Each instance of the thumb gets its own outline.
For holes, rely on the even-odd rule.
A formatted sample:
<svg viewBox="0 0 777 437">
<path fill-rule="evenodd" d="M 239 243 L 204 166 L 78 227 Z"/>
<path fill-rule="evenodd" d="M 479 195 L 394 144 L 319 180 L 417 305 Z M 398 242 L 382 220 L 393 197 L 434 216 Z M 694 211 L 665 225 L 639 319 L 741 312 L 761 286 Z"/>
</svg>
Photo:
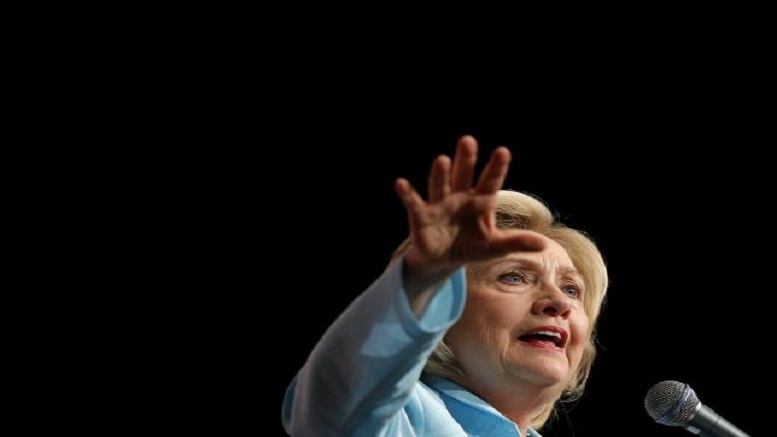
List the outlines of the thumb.
<svg viewBox="0 0 777 437">
<path fill-rule="evenodd" d="M 490 248 L 493 253 L 501 255 L 513 252 L 536 252 L 544 250 L 547 245 L 546 238 L 535 232 L 513 229 L 503 232 L 490 243 Z"/>
</svg>

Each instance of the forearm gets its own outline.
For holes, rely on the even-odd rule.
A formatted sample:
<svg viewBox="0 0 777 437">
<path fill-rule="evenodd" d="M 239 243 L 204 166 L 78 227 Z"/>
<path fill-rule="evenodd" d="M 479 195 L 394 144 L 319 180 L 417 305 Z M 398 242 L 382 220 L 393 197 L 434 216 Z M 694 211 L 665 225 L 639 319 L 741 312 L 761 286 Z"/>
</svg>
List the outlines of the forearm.
<svg viewBox="0 0 777 437">
<path fill-rule="evenodd" d="M 406 258 L 403 258 L 402 275 L 404 289 L 411 309 L 416 318 L 420 319 L 424 313 L 429 303 L 439 290 L 439 289 L 450 276 L 458 270 L 457 268 L 443 268 L 435 270 L 420 268 Z"/>
<path fill-rule="evenodd" d="M 315 429 L 321 435 L 328 435 L 324 430 L 343 433 L 353 429 L 378 428 L 404 406 L 419 376 L 427 358 L 450 326 L 460 316 L 464 303 L 464 271 L 457 272 L 432 294 L 426 294 L 426 310 L 421 318 L 416 317 L 402 285 L 402 265 L 398 263 L 390 268 L 358 298 L 349 307 L 328 330 L 316 347 L 290 389 L 284 404 L 284 421 L 288 429 L 298 429 L 300 435 L 304 435 L 303 429 Z"/>
</svg>

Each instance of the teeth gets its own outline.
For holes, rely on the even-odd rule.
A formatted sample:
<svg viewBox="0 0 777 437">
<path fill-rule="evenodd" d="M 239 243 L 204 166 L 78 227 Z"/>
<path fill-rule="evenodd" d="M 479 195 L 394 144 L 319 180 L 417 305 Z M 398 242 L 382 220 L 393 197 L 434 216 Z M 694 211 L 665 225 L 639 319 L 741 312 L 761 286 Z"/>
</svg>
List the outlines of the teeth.
<svg viewBox="0 0 777 437">
<path fill-rule="evenodd" d="M 557 332 L 551 331 L 539 331 L 531 333 L 534 334 L 539 334 L 556 337 L 556 338 L 561 339 L 561 334 Z"/>
</svg>

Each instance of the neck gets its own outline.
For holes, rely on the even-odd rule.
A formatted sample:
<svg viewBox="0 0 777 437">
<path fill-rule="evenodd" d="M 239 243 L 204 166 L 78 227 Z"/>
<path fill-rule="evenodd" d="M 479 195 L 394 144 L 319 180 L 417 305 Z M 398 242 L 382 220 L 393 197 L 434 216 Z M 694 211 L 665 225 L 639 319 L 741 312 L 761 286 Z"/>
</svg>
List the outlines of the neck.
<svg viewBox="0 0 777 437">
<path fill-rule="evenodd" d="M 469 380 L 459 380 L 458 383 L 485 401 L 506 417 L 515 423 L 519 428 L 521 435 L 526 436 L 532 420 L 550 403 L 557 399 L 559 392 L 558 386 L 544 386 L 522 382 L 515 382 L 511 384 L 498 383 L 494 384 L 474 384 Z"/>
</svg>

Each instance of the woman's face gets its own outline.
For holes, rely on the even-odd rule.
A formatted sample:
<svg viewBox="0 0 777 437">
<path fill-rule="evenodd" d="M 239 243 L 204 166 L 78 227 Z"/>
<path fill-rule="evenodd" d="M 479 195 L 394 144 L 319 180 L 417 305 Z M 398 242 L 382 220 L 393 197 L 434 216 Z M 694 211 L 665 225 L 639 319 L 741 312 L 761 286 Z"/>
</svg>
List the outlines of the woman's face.
<svg viewBox="0 0 777 437">
<path fill-rule="evenodd" d="M 448 332 L 446 340 L 464 371 L 464 382 L 472 388 L 492 385 L 508 387 L 512 384 L 526 384 L 563 389 L 576 371 L 590 337 L 589 320 L 583 306 L 584 282 L 565 250 L 553 240 L 543 237 L 548 243 L 543 251 L 531 253 L 514 253 L 498 259 L 471 265 L 467 273 L 468 282 L 467 301 L 462 317 Z"/>
</svg>

